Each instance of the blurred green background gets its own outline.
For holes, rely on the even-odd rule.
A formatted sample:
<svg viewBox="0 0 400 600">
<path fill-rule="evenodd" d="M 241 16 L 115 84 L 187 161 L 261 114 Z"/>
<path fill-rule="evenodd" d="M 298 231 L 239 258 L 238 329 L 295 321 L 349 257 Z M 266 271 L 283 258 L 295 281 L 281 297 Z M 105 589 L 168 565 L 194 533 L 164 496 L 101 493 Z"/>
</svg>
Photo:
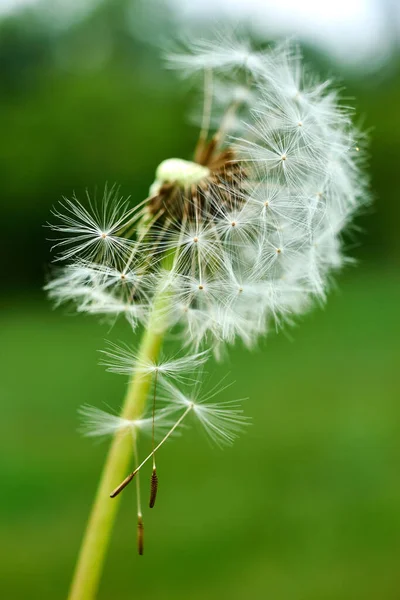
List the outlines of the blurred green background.
<svg viewBox="0 0 400 600">
<path fill-rule="evenodd" d="M 224 451 L 212 450 L 196 430 L 168 445 L 159 458 L 160 487 L 156 510 L 145 512 L 145 557 L 136 555 L 136 527 L 133 488 L 125 492 L 98 599 L 243 599 L 251 597 L 279 600 L 398 600 L 400 585 L 400 408 L 399 404 L 400 208 L 400 55 L 396 46 L 374 73 L 333 61 L 327 53 L 305 44 L 304 53 L 322 74 L 338 73 L 371 136 L 371 173 L 375 204 L 357 219 L 359 246 L 349 248 L 360 264 L 342 274 L 325 310 L 317 309 L 287 334 L 272 335 L 253 354 L 235 347 L 220 372 L 232 371 L 237 384 L 223 395 L 249 398 L 246 409 L 254 424 L 233 448 Z M 166 30 L 174 36 L 174 19 L 156 18 L 149 30 L 135 36 L 135 2 L 95 2 L 77 18 L 69 19 L 49 3 L 0 16 L 0 158 L 3 288 L 0 331 L 3 354 L 0 384 L 3 411 L 0 440 L 2 462 L 0 592 L 2 598 L 64 599 L 108 443 L 94 444 L 78 435 L 76 409 L 83 403 L 119 408 L 126 382 L 99 367 L 97 353 L 107 339 L 131 341 L 128 326 L 121 321 L 114 329 L 61 309 L 54 312 L 41 289 L 51 260 L 44 224 L 50 217 L 51 206 L 65 194 L 101 191 L 106 182 L 120 184 L 122 193 L 139 202 L 145 196 L 158 162 L 170 156 L 189 157 L 197 132 L 184 118 L 194 93 L 189 84 L 178 86 L 174 74 L 164 71 L 157 47 Z"/>
</svg>

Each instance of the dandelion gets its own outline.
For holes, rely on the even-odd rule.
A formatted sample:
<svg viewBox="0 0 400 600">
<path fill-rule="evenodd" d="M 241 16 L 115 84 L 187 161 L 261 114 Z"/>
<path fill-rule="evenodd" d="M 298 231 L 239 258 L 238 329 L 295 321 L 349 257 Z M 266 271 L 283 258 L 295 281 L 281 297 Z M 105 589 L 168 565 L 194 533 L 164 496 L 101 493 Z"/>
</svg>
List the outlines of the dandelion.
<svg viewBox="0 0 400 600">
<path fill-rule="evenodd" d="M 250 348 L 272 328 L 281 328 L 318 303 L 325 302 L 333 274 L 350 261 L 343 254 L 342 234 L 359 209 L 369 201 L 368 182 L 363 169 L 364 136 L 352 125 L 352 110 L 342 104 L 337 90 L 328 82 L 321 82 L 304 67 L 298 47 L 285 43 L 267 49 L 254 49 L 249 39 L 224 32 L 212 39 L 191 40 L 166 56 L 167 66 L 202 82 L 202 110 L 198 116 L 199 138 L 191 159 L 169 157 L 158 166 L 146 200 L 132 206 L 113 189 L 106 189 L 101 201 L 64 200 L 54 211 L 57 222 L 49 227 L 62 237 L 54 243 L 58 268 L 46 289 L 57 304 L 72 303 L 78 311 L 113 320 L 122 314 L 133 329 L 140 324 L 145 332 L 140 347 L 110 344 L 103 353 L 103 363 L 108 370 L 129 376 L 129 385 L 121 417 L 110 416 L 92 409 L 84 409 L 90 436 L 115 433 L 72 589 L 80 593 L 83 580 L 87 597 L 93 597 L 103 562 L 96 559 L 96 548 L 106 546 L 114 518 L 103 519 L 108 495 L 116 496 L 150 459 L 153 463 L 149 507 L 154 507 L 159 484 L 155 458 L 162 446 L 193 415 L 216 446 L 232 443 L 248 421 L 237 404 L 217 402 L 212 395 L 202 399 L 192 392 L 182 391 L 180 385 L 194 384 L 211 351 L 221 361 L 228 345 L 240 340 Z M 141 463 L 138 458 L 139 435 L 151 428 L 152 450 Z M 160 359 L 162 343 L 171 337 L 180 344 L 180 354 Z M 140 490 L 137 482 L 139 553 L 143 553 L 143 522 L 140 506 Z M 122 432 L 130 431 L 135 461 L 134 470 L 122 483 L 132 446 Z M 154 439 L 162 429 L 164 434 L 158 444 Z M 146 404 L 152 408 L 144 419 Z"/>
</svg>

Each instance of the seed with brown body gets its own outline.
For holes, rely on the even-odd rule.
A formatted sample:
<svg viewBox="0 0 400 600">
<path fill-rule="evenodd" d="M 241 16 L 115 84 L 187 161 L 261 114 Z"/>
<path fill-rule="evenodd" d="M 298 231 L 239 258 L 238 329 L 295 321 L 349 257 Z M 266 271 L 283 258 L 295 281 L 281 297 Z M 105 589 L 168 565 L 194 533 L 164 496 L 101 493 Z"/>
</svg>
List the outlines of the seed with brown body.
<svg viewBox="0 0 400 600">
<path fill-rule="evenodd" d="M 141 515 L 138 515 L 137 534 L 138 553 L 139 555 L 143 555 L 144 545 L 144 529 L 143 520 Z"/>
<path fill-rule="evenodd" d="M 149 505 L 150 508 L 153 508 L 155 504 L 157 494 L 158 486 L 158 477 L 156 473 L 156 469 L 154 468 L 152 473 L 151 480 L 150 498 Z"/>
</svg>

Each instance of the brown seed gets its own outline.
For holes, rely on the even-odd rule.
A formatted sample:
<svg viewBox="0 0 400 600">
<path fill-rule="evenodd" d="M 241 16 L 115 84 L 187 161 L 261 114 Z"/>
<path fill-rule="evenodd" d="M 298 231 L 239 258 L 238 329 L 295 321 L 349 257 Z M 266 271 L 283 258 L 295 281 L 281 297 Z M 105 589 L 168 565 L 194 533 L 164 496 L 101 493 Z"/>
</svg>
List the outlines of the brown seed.
<svg viewBox="0 0 400 600">
<path fill-rule="evenodd" d="M 114 498 L 131 482 L 137 471 L 134 471 L 125 478 L 123 482 L 112 491 L 110 495 L 110 498 Z"/>
<path fill-rule="evenodd" d="M 153 508 L 155 504 L 158 488 L 158 477 L 156 473 L 156 469 L 154 468 L 152 473 L 151 480 L 150 498 L 149 505 L 150 508 Z"/>
<path fill-rule="evenodd" d="M 139 555 L 143 555 L 144 545 L 144 527 L 143 522 L 142 515 L 138 515 L 137 535 L 138 553 Z"/>
</svg>

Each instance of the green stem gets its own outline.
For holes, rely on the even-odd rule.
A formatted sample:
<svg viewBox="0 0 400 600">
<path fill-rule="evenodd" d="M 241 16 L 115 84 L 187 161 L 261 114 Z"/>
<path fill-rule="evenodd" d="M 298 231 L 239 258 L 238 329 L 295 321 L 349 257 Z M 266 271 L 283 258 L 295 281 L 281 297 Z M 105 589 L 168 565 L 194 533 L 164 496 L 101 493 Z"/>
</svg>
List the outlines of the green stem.
<svg viewBox="0 0 400 600">
<path fill-rule="evenodd" d="M 104 467 L 97 493 L 81 547 L 69 595 L 69 600 L 93 600 L 96 595 L 106 553 L 119 504 L 119 499 L 110 499 L 110 493 L 121 481 L 129 469 L 129 462 L 133 451 L 131 436 L 116 433 L 112 443 Z M 145 407 L 151 382 L 151 374 L 144 377 L 142 373 L 139 377 L 132 376 L 126 396 L 121 416 L 127 419 L 134 419 L 141 416 Z M 159 329 L 150 323 L 143 336 L 139 352 L 139 359 L 156 361 L 161 347 L 164 335 Z"/>
</svg>

